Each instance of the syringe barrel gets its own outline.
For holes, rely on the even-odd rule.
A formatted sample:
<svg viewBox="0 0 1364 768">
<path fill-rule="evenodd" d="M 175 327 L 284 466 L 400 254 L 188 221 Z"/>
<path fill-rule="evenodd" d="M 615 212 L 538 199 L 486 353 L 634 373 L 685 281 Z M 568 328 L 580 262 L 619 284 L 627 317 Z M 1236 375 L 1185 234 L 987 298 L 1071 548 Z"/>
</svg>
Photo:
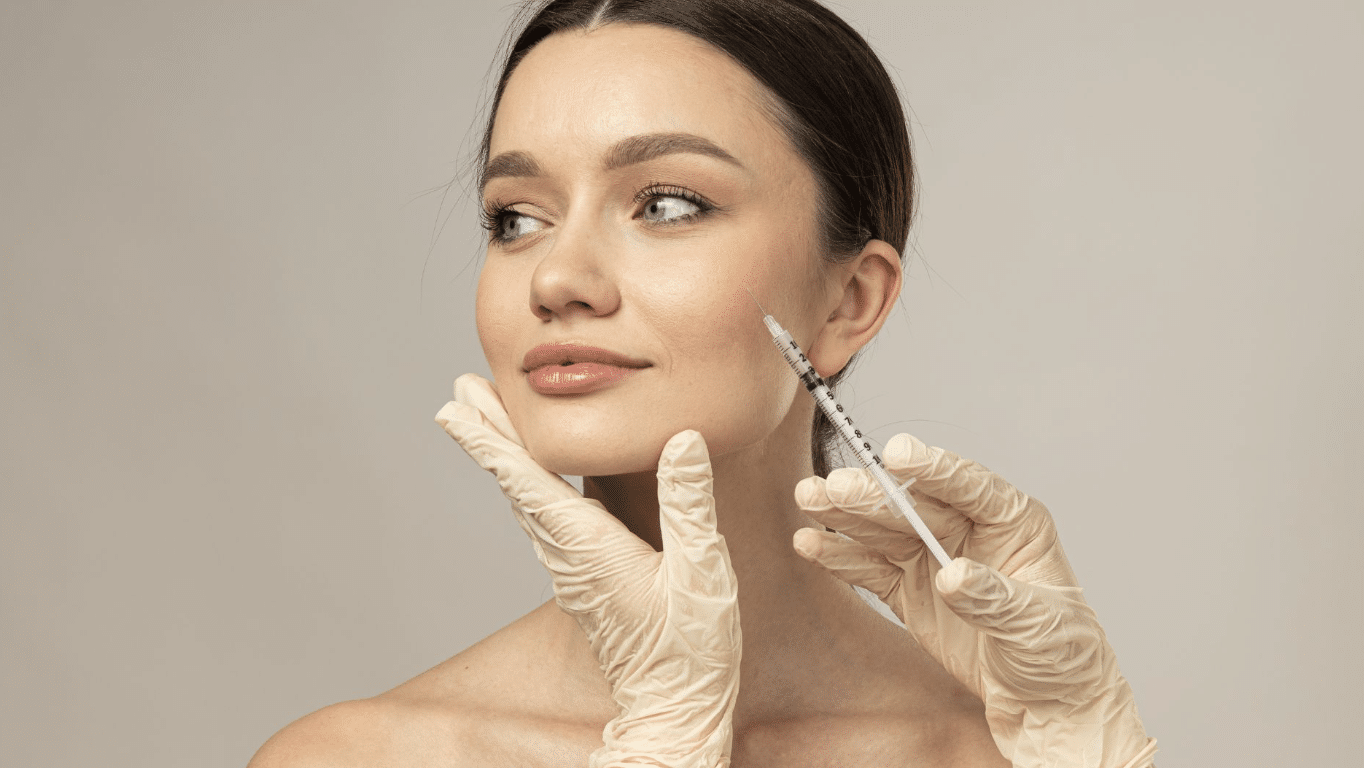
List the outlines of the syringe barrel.
<svg viewBox="0 0 1364 768">
<path fill-rule="evenodd" d="M 789 332 L 777 326 L 770 316 L 766 316 L 764 321 L 770 321 L 769 328 L 775 326 L 778 332 L 774 333 L 773 341 L 788 363 L 798 375 L 809 391 L 814 392 L 817 387 L 825 386 L 823 381 L 792 337 Z"/>
<path fill-rule="evenodd" d="M 821 380 L 818 387 L 811 391 L 818 404 L 841 434 L 862 464 L 869 469 L 882 466 L 880 457 L 876 454 L 869 441 L 855 426 L 852 421 L 835 399 L 825 383 Z"/>
<path fill-rule="evenodd" d="M 798 375 L 821 409 L 837 429 L 859 460 L 881 487 L 886 497 L 886 503 L 908 520 L 933 555 L 944 568 L 949 564 L 950 558 L 915 511 L 913 503 L 885 469 L 880 458 L 867 440 L 834 398 L 826 383 L 819 375 L 789 333 L 769 315 L 763 318 L 772 335 L 774 343 L 792 368 Z"/>
<path fill-rule="evenodd" d="M 821 409 L 855 453 L 863 465 L 869 468 L 874 465 L 880 466 L 881 462 L 869 442 L 856 427 L 834 398 L 825 381 L 820 376 L 788 331 L 780 327 L 769 314 L 763 318 L 769 329 L 773 331 L 773 341 L 789 364 L 798 375 Z"/>
</svg>

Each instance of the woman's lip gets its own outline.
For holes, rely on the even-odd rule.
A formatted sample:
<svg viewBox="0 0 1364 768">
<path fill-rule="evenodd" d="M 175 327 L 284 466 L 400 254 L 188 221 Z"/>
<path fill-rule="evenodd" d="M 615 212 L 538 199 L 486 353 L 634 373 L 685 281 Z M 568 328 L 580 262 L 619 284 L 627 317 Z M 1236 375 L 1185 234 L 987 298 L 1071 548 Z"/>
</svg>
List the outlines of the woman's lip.
<svg viewBox="0 0 1364 768">
<path fill-rule="evenodd" d="M 523 358 L 523 371 L 530 372 L 543 366 L 561 366 L 566 364 L 589 363 L 597 363 L 622 368 L 636 369 L 650 366 L 648 362 L 633 359 L 619 353 L 604 349 L 578 344 L 563 343 L 540 345 L 529 351 Z"/>
<path fill-rule="evenodd" d="M 532 389 L 541 394 L 551 395 L 582 394 L 613 385 L 643 369 L 636 367 L 625 367 L 594 362 L 584 362 L 567 365 L 542 365 L 527 372 L 527 379 Z"/>
</svg>

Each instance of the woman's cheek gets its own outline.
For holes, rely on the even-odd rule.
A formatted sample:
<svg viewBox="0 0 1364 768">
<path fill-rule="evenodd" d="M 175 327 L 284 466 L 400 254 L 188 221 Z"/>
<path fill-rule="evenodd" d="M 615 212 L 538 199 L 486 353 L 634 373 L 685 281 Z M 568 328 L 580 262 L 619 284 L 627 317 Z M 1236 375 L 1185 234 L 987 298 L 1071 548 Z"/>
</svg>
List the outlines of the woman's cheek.
<svg viewBox="0 0 1364 768">
<path fill-rule="evenodd" d="M 736 340 L 730 345 L 714 345 L 709 373 L 700 387 L 692 388 L 686 404 L 694 418 L 694 426 L 705 435 L 714 456 L 750 447 L 768 437 L 788 415 L 799 383 L 770 342 L 756 346 Z"/>
<path fill-rule="evenodd" d="M 514 360 L 516 335 L 514 313 L 518 311 L 525 312 L 524 301 L 518 301 L 517 296 L 506 290 L 499 290 L 497 286 L 507 284 L 507 279 L 498 277 L 496 270 L 486 267 L 480 277 L 480 281 L 475 300 L 475 316 L 478 335 L 483 352 L 495 379 L 505 379 L 513 372 L 519 372 L 519 362 Z"/>
</svg>

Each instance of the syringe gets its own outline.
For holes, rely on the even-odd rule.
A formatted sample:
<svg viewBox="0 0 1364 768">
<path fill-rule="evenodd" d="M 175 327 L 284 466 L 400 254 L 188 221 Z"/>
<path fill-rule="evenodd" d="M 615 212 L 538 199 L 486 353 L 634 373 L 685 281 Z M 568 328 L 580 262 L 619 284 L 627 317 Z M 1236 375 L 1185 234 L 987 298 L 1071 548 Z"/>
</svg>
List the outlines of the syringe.
<svg viewBox="0 0 1364 768">
<path fill-rule="evenodd" d="M 824 381 L 818 374 L 788 331 L 782 328 L 773 317 L 764 310 L 754 295 L 755 302 L 764 316 L 763 321 L 774 339 L 774 343 L 829 419 L 838 429 L 840 435 L 880 486 L 889 502 L 907 519 L 924 543 L 942 566 L 947 567 L 951 559 L 916 512 L 904 490 L 913 480 L 899 486 L 885 469 L 880 458 L 835 399 Z"/>
</svg>

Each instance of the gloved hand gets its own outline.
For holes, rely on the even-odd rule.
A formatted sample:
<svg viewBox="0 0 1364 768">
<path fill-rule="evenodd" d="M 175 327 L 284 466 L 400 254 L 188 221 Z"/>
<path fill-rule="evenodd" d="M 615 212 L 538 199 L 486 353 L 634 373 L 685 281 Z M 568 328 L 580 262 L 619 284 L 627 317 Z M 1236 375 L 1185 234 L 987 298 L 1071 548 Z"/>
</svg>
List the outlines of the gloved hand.
<svg viewBox="0 0 1364 768">
<path fill-rule="evenodd" d="M 741 646 L 736 580 L 723 536 L 717 532 L 708 452 L 702 435 L 690 429 L 673 436 L 663 448 L 657 476 L 663 550 L 661 554 L 632 533 L 597 501 L 585 498 L 559 476 L 540 467 L 523 446 L 491 382 L 470 373 L 455 380 L 455 400 L 442 407 L 435 419 L 480 466 L 495 474 L 522 528 L 530 537 L 539 560 L 550 572 L 558 605 L 578 621 L 602 667 L 621 712 L 603 731 L 604 746 L 592 753 L 591 767 L 662 766 L 669 768 L 715 768 L 729 765 Z"/>
<path fill-rule="evenodd" d="M 983 466 L 900 433 L 888 443 L 882 457 L 886 470 L 901 481 L 915 480 L 908 490 L 921 517 L 954 561 L 942 569 L 906 520 L 884 503 L 884 492 L 865 469 L 844 468 L 803 480 L 796 487 L 796 502 L 815 520 L 847 536 L 807 528 L 797 532 L 792 541 L 798 552 L 848 583 L 866 588 L 886 602 L 922 647 L 983 700 L 991 732 L 1001 753 L 1017 767 L 1144 768 L 1151 766 L 1156 743 L 1146 737 L 1130 689 L 1092 609 L 1084 601 L 1047 509 Z"/>
</svg>

